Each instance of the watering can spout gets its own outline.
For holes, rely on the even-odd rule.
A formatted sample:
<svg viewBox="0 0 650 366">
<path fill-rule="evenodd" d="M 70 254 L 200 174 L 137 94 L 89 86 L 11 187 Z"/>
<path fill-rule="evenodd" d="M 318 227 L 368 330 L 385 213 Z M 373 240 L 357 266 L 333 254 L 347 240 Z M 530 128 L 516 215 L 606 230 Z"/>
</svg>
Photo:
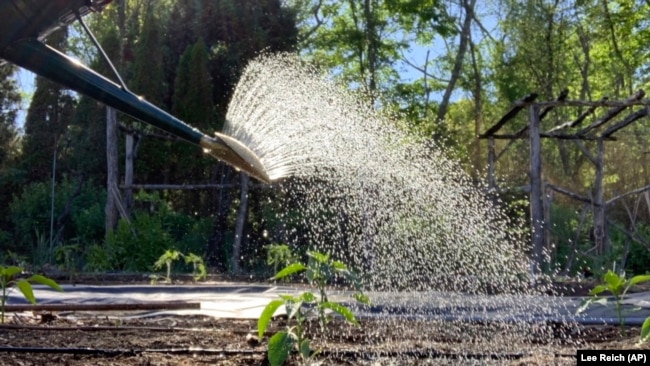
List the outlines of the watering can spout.
<svg viewBox="0 0 650 366">
<path fill-rule="evenodd" d="M 190 142 L 200 146 L 210 155 L 264 182 L 269 183 L 270 179 L 257 155 L 236 139 L 218 133 L 213 137 L 208 136 L 167 113 L 128 90 L 84 66 L 75 60 L 33 38 L 14 41 L 4 48 L 0 48 L 0 58 L 4 59 L 26 69 L 103 103 L 135 118 L 159 128 Z"/>
</svg>

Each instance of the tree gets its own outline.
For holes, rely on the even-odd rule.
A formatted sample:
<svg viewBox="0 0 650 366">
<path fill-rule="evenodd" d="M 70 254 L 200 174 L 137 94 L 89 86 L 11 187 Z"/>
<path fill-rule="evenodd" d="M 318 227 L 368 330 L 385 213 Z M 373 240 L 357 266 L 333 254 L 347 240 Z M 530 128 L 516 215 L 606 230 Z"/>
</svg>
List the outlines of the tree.
<svg viewBox="0 0 650 366">
<path fill-rule="evenodd" d="M 52 163 L 54 156 L 62 151 L 68 143 L 66 133 L 67 127 L 71 120 L 76 102 L 72 95 L 61 86 L 42 77 L 37 77 L 35 91 L 26 116 L 21 160 L 23 168 L 27 173 L 29 181 L 43 181 L 51 179 L 52 169 Z M 52 34 L 48 39 L 48 44 L 58 49 L 64 49 L 67 35 L 67 31 L 63 29 Z"/>
<path fill-rule="evenodd" d="M 6 64 L 0 66 L 0 232 L 10 229 L 8 206 L 8 202 L 11 200 L 13 191 L 19 188 L 21 184 L 21 175 L 16 169 L 16 159 L 19 153 L 17 130 L 15 123 L 18 111 L 20 107 L 20 94 L 18 93 L 16 80 L 12 76 L 16 71 L 16 67 Z M 0 238 L 0 245 L 3 244 Z"/>
</svg>

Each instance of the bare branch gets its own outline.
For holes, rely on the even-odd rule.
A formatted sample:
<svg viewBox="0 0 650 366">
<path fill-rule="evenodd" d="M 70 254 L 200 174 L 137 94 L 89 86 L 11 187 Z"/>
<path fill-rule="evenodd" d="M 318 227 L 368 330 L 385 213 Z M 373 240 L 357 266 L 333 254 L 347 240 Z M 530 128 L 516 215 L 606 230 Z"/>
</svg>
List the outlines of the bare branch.
<svg viewBox="0 0 650 366">
<path fill-rule="evenodd" d="M 416 70 L 422 73 L 426 77 L 428 77 L 441 82 L 447 83 L 450 81 L 447 79 L 443 79 L 436 76 L 432 74 L 428 73 L 426 66 L 423 68 L 414 64 L 412 61 L 408 60 L 408 58 L 403 55 L 402 56 L 402 61 Z M 428 63 L 428 59 L 427 57 L 427 61 Z"/>
</svg>

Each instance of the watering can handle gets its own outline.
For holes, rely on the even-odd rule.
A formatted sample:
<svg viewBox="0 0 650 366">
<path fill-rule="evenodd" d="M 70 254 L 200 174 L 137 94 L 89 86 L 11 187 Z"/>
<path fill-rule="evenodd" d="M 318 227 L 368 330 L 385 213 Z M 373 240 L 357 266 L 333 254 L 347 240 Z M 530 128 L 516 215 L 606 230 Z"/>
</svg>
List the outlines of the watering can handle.
<svg viewBox="0 0 650 366">
<path fill-rule="evenodd" d="M 199 130 L 188 125 L 128 90 L 122 87 L 55 49 L 44 44 L 36 39 L 23 39 L 12 43 L 0 52 L 0 56 L 8 61 L 101 102 L 137 119 L 150 124 L 194 144 L 201 146 L 211 155 L 235 167 L 264 182 L 269 182 L 270 180 L 259 158 L 251 151 L 237 140 L 218 134 L 213 137 L 208 136 Z"/>
</svg>

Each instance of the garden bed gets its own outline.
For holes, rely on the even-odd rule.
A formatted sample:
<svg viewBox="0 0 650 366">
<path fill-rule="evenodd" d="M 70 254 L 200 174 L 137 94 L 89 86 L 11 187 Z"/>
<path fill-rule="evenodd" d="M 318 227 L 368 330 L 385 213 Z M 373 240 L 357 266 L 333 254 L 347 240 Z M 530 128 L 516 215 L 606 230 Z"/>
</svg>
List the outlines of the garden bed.
<svg viewBox="0 0 650 366">
<path fill-rule="evenodd" d="M 5 365 L 212 365 L 265 365 L 266 337 L 259 343 L 256 338 L 256 320 L 220 319 L 198 316 L 171 316 L 123 320 L 99 314 L 77 317 L 71 314 L 58 316 L 49 314 L 10 317 L 11 323 L 0 327 L 0 364 Z M 610 326 L 511 325 L 501 324 L 447 322 L 394 319 L 361 319 L 359 327 L 352 327 L 337 320 L 332 322 L 326 337 L 314 326 L 307 331 L 313 340 L 313 348 L 322 350 L 317 359 L 328 365 L 360 365 L 449 364 L 468 363 L 501 365 L 546 364 L 575 364 L 576 349 L 583 348 L 607 349 L 650 348 L 650 344 L 637 345 L 639 328 L 629 328 L 625 337 L 621 337 L 618 328 Z M 271 324 L 267 336 L 284 327 L 286 320 L 276 319 Z M 297 364 L 297 357 L 292 357 L 290 364 Z"/>
<path fill-rule="evenodd" d="M 218 318 L 200 315 L 152 315 L 138 308 L 119 311 L 70 311 L 12 314 L 0 328 L 0 365 L 235 365 L 265 365 L 268 336 L 288 326 L 283 318 L 273 319 L 261 343 L 257 338 L 257 320 Z M 620 336 L 620 329 L 614 326 L 546 323 L 542 324 L 451 321 L 393 315 L 360 318 L 360 327 L 352 327 L 335 318 L 324 335 L 315 323 L 307 326 L 308 337 L 313 341 L 312 348 L 321 351 L 315 358 L 325 365 L 435 365 L 460 364 L 519 365 L 575 364 L 576 349 L 650 349 L 650 342 L 638 346 L 639 327 L 628 327 L 625 336 Z M 144 285 L 148 283 L 146 275 L 84 276 L 82 283 L 100 285 Z M 554 294 L 573 296 L 583 295 L 594 285 L 593 281 L 564 282 L 554 285 Z M 176 284 L 190 283 L 192 279 L 178 276 Z M 241 280 L 245 278 L 214 277 L 209 280 Z M 287 364 L 299 364 L 295 353 Z M 64 278 L 56 278 L 60 282 L 66 282 Z"/>
</svg>

